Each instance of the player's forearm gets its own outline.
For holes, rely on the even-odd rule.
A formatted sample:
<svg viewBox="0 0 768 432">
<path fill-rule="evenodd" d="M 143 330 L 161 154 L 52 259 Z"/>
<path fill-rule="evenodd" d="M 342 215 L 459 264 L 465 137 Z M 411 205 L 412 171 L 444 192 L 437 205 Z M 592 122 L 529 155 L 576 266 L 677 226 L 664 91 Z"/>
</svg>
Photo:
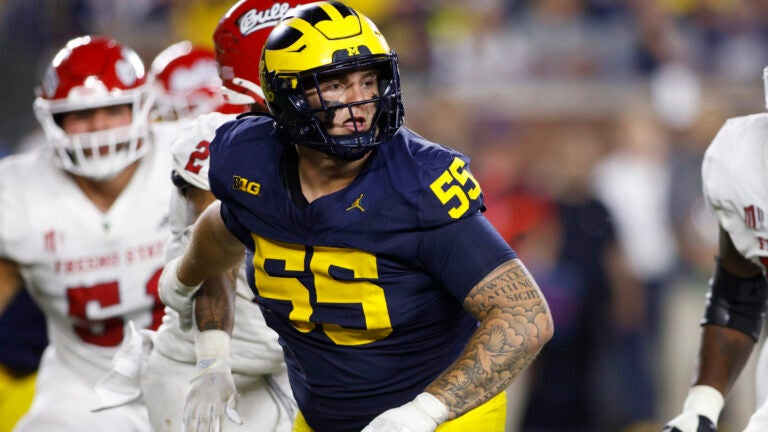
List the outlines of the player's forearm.
<svg viewBox="0 0 768 432">
<path fill-rule="evenodd" d="M 244 247 L 234 235 L 229 232 L 222 220 L 220 214 L 220 203 L 216 202 L 208 207 L 198 219 L 194 228 L 190 243 L 181 260 L 178 271 L 178 277 L 181 282 L 187 285 L 192 286 L 199 284 L 203 281 L 214 276 L 219 275 L 240 264 L 244 256 Z"/>
<path fill-rule="evenodd" d="M 752 338 L 741 332 L 726 327 L 714 325 L 708 325 L 703 327 L 702 337 L 697 368 L 695 372 L 693 385 L 707 385 L 715 388 L 725 396 L 727 396 L 745 365 L 755 344 Z"/>
<path fill-rule="evenodd" d="M 499 267 L 472 290 L 465 301 L 465 307 L 481 321 L 460 358 L 425 390 L 439 398 L 449 409 L 449 419 L 455 418 L 480 405 L 506 389 L 533 360 L 544 345 L 553 336 L 553 322 L 547 305 L 536 283 L 518 260 L 512 260 Z"/>
<path fill-rule="evenodd" d="M 235 276 L 233 272 L 228 272 L 210 278 L 205 281 L 197 295 L 195 301 L 195 317 L 198 329 L 201 331 L 212 330 L 221 330 L 225 331 L 231 335 L 234 323 L 235 281 Z"/>
</svg>

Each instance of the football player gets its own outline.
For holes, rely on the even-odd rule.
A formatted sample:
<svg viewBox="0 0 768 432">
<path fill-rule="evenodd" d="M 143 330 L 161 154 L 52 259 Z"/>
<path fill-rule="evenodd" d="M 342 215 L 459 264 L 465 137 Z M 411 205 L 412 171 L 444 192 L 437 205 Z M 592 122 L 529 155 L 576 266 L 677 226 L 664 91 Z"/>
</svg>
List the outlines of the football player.
<svg viewBox="0 0 768 432">
<path fill-rule="evenodd" d="M 228 104 L 221 90 L 222 82 L 218 74 L 218 65 L 213 51 L 204 47 L 194 46 L 190 41 L 182 41 L 173 44 L 161 51 L 152 61 L 148 75 L 156 93 L 155 105 L 153 109 L 153 119 L 161 121 L 172 121 L 182 119 L 194 119 L 203 114 L 215 112 L 240 114 L 245 111 L 243 104 Z"/>
<path fill-rule="evenodd" d="M 709 287 L 706 307 L 702 321 L 702 331 L 697 364 L 692 385 L 683 406 L 683 412 L 668 423 L 662 430 L 672 432 L 690 432 L 715 431 L 726 398 L 747 361 L 759 337 L 763 326 L 768 296 L 768 284 L 765 277 L 765 269 L 768 264 L 768 227 L 765 223 L 765 211 L 768 207 L 768 189 L 764 180 L 766 143 L 768 139 L 768 114 L 760 113 L 728 119 L 706 150 L 702 167 L 703 191 L 707 204 L 718 220 L 719 226 L 718 254 Z M 758 409 L 751 418 L 744 432 L 768 431 L 768 345 L 764 345 L 758 363 L 757 377 Z M 763 73 L 768 109 L 768 67 Z"/>
<path fill-rule="evenodd" d="M 280 335 L 293 393 L 300 409 L 292 430 L 299 432 L 468 431 L 504 431 L 506 413 L 505 389 L 530 363 L 553 333 L 552 319 L 540 289 L 515 254 L 482 215 L 483 196 L 464 155 L 428 141 L 402 126 L 403 112 L 397 58 L 373 23 L 366 17 L 339 2 L 318 2 L 293 9 L 268 37 L 261 59 L 261 83 L 271 115 L 246 116 L 220 126 L 210 146 L 209 184 L 217 200 L 199 217 L 183 255 L 168 262 L 161 278 L 161 297 L 185 319 L 190 319 L 192 298 L 200 283 L 237 265 L 246 256 L 248 281 L 269 326 Z"/>
<path fill-rule="evenodd" d="M 145 407 L 130 404 L 110 412 L 90 413 L 99 402 L 93 386 L 109 368 L 132 322 L 139 328 L 158 328 L 164 310 L 157 294 L 157 284 L 164 262 L 164 246 L 169 235 L 168 210 L 172 189 L 166 182 L 171 163 L 166 143 L 177 133 L 173 124 L 149 127 L 149 110 L 152 103 L 143 64 L 136 52 L 112 39 L 99 36 L 83 36 L 70 40 L 55 56 L 48 67 L 33 106 L 47 138 L 47 147 L 0 160 L 0 299 L 5 299 L 24 285 L 45 314 L 50 342 L 44 353 L 37 378 L 36 395 L 29 411 L 16 426 L 16 432 L 49 430 L 81 432 L 86 430 L 145 431 L 149 428 Z M 7 304 L 2 300 L 0 312 Z"/>
<path fill-rule="evenodd" d="M 236 282 L 226 278 L 218 283 L 227 287 L 219 289 L 209 280 L 195 299 L 195 330 L 188 332 L 193 320 L 180 321 L 174 309 L 167 308 L 163 323 L 153 339 L 154 346 L 139 379 L 141 390 L 154 430 L 173 430 L 200 431 L 255 430 L 269 432 L 290 432 L 296 411 L 277 334 L 266 325 L 245 278 L 243 263 L 234 270 Z M 259 80 L 258 63 L 265 40 L 270 32 L 290 8 L 308 1 L 243 0 L 234 5 L 221 19 L 213 35 L 216 63 L 221 75 L 217 92 L 231 111 L 266 110 Z M 173 182 L 177 188 L 171 203 L 171 225 L 172 237 L 167 249 L 167 258 L 173 258 L 181 254 L 188 243 L 192 225 L 199 214 L 215 199 L 208 185 L 209 145 L 220 125 L 237 117 L 217 111 L 199 116 L 173 141 Z M 234 307 L 238 317 L 235 323 L 218 321 L 216 312 L 218 307 Z M 180 65 L 186 62 L 168 60 L 168 53 L 185 51 L 172 48 L 154 64 Z M 171 74 L 159 72 L 155 75 L 164 83 Z M 176 114 L 192 112 L 175 109 Z M 232 422 L 221 419 L 225 414 Z M 222 290 L 233 291 L 222 296 Z M 168 71 L 166 66 L 155 70 Z M 188 105 L 176 102 L 175 107 Z"/>
</svg>

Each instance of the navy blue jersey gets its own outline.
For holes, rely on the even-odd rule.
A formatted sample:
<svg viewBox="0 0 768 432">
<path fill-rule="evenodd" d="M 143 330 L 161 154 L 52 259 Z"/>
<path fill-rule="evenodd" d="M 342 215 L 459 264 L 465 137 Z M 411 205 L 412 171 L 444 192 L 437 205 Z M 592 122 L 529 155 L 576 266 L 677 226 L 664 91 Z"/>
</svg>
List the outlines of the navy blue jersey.
<svg viewBox="0 0 768 432">
<path fill-rule="evenodd" d="M 222 125 L 211 145 L 210 185 L 213 192 L 222 202 L 222 216 L 229 229 L 247 246 L 249 281 L 269 325 L 279 333 L 295 397 L 309 425 L 319 432 L 359 431 L 375 416 L 387 409 L 404 404 L 417 395 L 458 357 L 478 324 L 461 306 L 466 295 L 487 273 L 516 255 L 481 214 L 483 203 L 481 189 L 468 170 L 469 159 L 457 152 L 429 142 L 404 127 L 392 140 L 377 147 L 360 175 L 346 188 L 303 205 L 291 196 L 289 159 L 294 150 L 278 140 L 269 117 L 248 117 Z"/>
<path fill-rule="evenodd" d="M 45 317 L 42 312 L 32 299 L 25 288 L 22 288 L 12 300 L 0 317 L 0 364 L 12 369 L 17 374 L 27 374 L 37 370 L 44 350 L 48 343 Z"/>
</svg>

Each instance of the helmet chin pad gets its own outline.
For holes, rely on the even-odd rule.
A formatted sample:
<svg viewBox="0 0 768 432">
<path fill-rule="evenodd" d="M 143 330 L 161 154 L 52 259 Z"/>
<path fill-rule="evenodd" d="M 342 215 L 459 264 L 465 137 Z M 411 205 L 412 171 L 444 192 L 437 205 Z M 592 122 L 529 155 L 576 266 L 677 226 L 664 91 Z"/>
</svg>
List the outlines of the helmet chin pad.
<svg viewBox="0 0 768 432">
<path fill-rule="evenodd" d="M 348 135 L 338 136 L 333 136 L 333 143 L 317 144 L 306 142 L 297 142 L 297 144 L 318 150 L 331 156 L 348 161 L 353 161 L 361 159 L 375 147 L 375 128 L 372 128 L 365 132 Z"/>
</svg>

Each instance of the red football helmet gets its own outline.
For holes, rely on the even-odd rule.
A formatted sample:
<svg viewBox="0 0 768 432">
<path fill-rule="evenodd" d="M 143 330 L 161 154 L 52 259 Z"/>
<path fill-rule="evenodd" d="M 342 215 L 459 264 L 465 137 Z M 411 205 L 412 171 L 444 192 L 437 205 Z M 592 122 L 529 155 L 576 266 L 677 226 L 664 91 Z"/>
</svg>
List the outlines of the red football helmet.
<svg viewBox="0 0 768 432">
<path fill-rule="evenodd" d="M 227 104 L 222 94 L 222 82 L 218 75 L 217 65 L 213 51 L 202 47 L 194 46 L 190 41 L 182 41 L 168 47 L 158 54 L 151 64 L 149 76 L 156 94 L 154 117 L 159 120 L 174 120 L 188 118 L 194 118 L 202 114 L 217 111 L 224 113 L 241 113 L 245 111 L 243 106 Z"/>
<path fill-rule="evenodd" d="M 260 86 L 259 63 L 264 44 L 271 31 L 286 15 L 291 8 L 314 2 L 307 0 L 240 0 L 223 16 L 214 32 L 215 57 L 219 65 L 219 75 L 223 83 L 225 97 L 230 103 L 245 105 L 256 103 L 264 104 L 264 95 Z"/>
<path fill-rule="evenodd" d="M 111 39 L 98 36 L 83 36 L 71 40 L 54 57 L 45 74 L 42 84 L 37 90 L 37 97 L 34 102 L 34 110 L 50 144 L 56 150 L 57 161 L 62 168 L 76 175 L 101 180 L 112 178 L 145 153 L 149 147 L 140 143 L 148 133 L 149 110 L 152 102 L 146 78 L 144 65 L 136 52 Z M 64 113 L 125 104 L 132 106 L 132 122 L 128 125 L 112 129 L 68 135 L 60 126 L 57 120 Z"/>
</svg>

